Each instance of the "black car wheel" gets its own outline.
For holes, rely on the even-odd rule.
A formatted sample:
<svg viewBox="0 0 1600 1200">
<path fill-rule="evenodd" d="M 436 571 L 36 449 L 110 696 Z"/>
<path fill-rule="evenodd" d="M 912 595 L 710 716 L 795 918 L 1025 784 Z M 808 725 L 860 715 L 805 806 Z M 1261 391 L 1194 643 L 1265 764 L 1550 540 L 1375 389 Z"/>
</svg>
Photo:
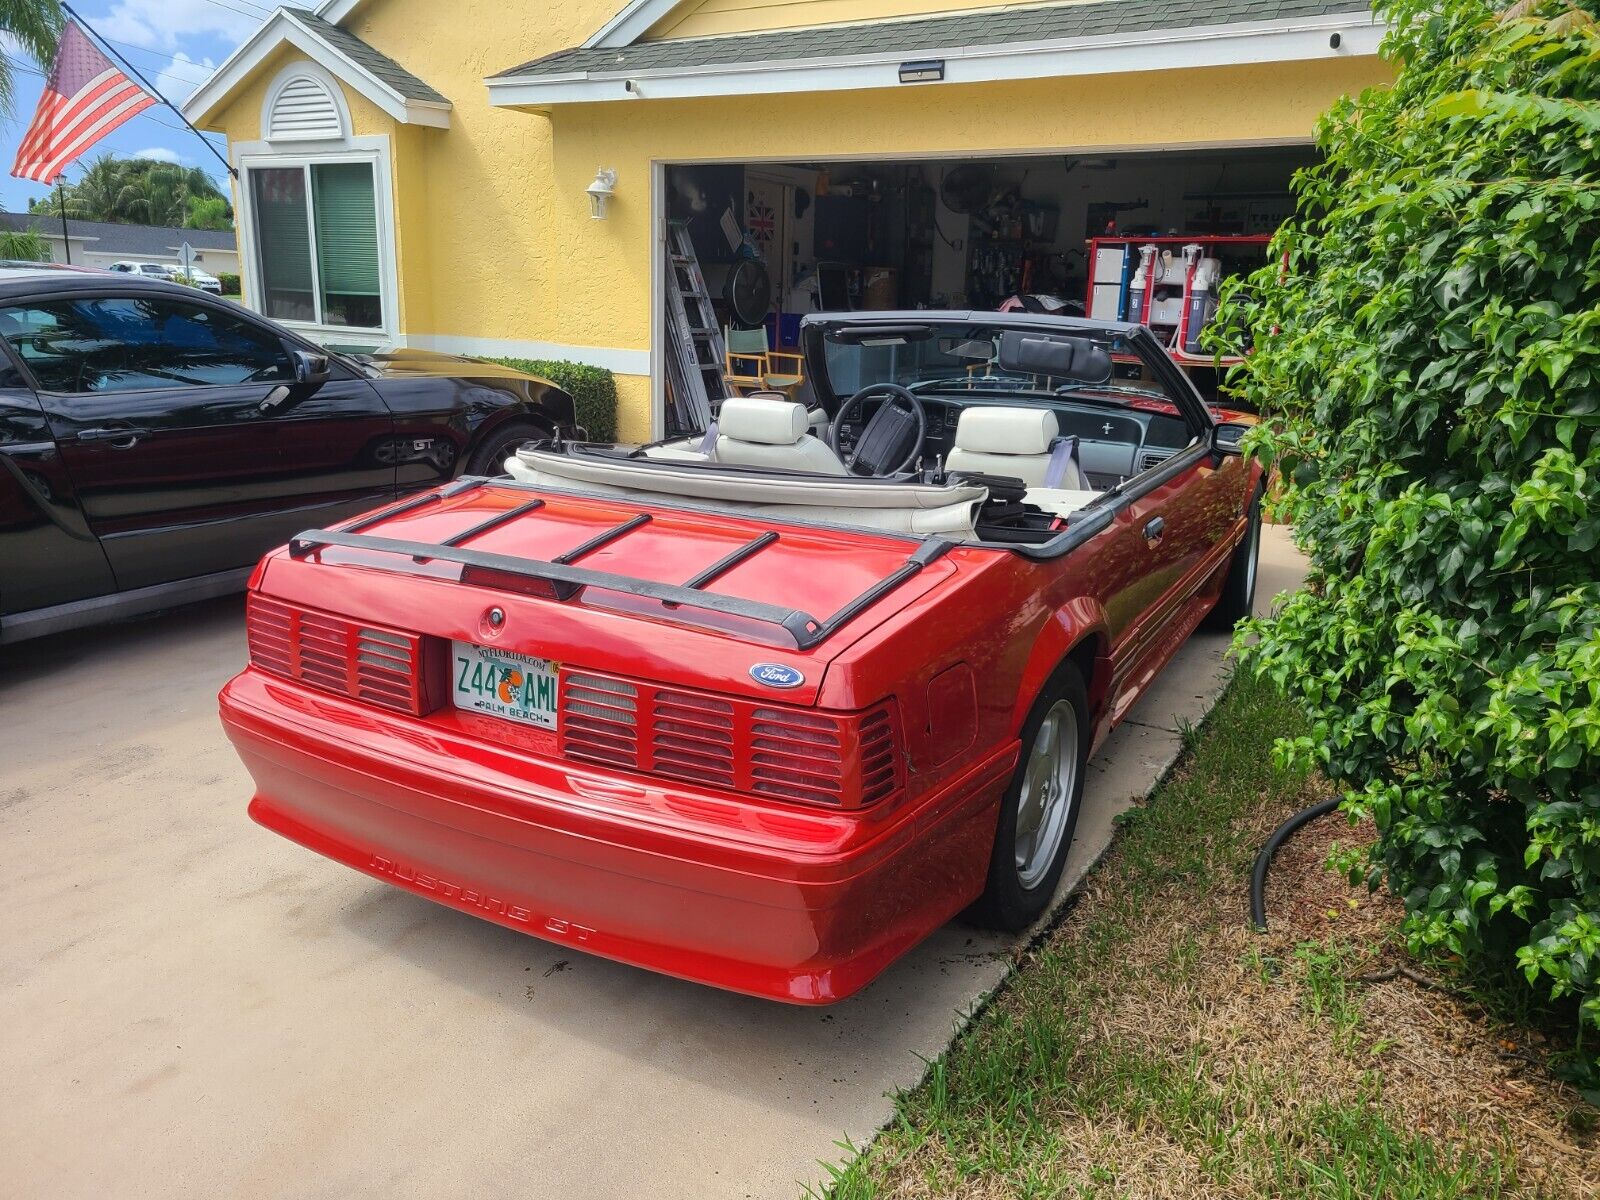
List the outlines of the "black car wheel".
<svg viewBox="0 0 1600 1200">
<path fill-rule="evenodd" d="M 515 421 L 492 432 L 470 455 L 463 473 L 473 476 L 500 476 L 506 473 L 503 463 L 525 442 L 551 437 L 548 429 L 529 421 Z"/>
<path fill-rule="evenodd" d="M 1046 684 L 1024 724 L 1021 737 L 1022 755 L 1001 806 L 985 891 L 969 912 L 971 919 L 987 927 L 1013 932 L 1025 929 L 1046 911 L 1054 896 L 1070 850 L 1080 810 L 1091 731 L 1085 685 L 1075 665 L 1064 663 Z"/>
</svg>

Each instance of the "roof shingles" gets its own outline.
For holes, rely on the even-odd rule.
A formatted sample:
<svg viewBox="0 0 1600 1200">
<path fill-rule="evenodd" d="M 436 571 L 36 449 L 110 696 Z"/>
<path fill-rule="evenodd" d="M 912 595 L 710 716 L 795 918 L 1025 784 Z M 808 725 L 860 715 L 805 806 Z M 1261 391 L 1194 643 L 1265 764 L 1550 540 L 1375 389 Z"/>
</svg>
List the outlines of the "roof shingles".
<svg viewBox="0 0 1600 1200">
<path fill-rule="evenodd" d="M 293 7 L 285 7 L 282 11 L 317 37 L 362 67 L 406 99 L 415 101 L 448 104 L 448 99 L 422 80 L 347 30 L 309 11 Z"/>
<path fill-rule="evenodd" d="M 196 230 L 156 226 L 68 219 L 68 237 L 95 243 L 89 248 L 98 253 L 112 253 L 129 257 L 170 257 L 185 240 L 198 249 L 235 250 L 236 236 L 233 230 Z M 0 229 L 20 232 L 35 229 L 47 237 L 60 235 L 60 218 L 52 213 L 36 212 L 32 213 L 0 213 Z"/>
<path fill-rule="evenodd" d="M 543 77 L 819 59 L 881 53 L 914 54 L 978 46 L 1050 41 L 1117 34 L 1366 12 L 1365 0 L 1098 0 L 1088 3 L 1064 3 L 1012 9 L 996 9 L 906 20 L 892 20 L 750 34 L 637 43 L 623 48 L 572 48 L 536 59 L 490 77 L 534 79 Z"/>
</svg>

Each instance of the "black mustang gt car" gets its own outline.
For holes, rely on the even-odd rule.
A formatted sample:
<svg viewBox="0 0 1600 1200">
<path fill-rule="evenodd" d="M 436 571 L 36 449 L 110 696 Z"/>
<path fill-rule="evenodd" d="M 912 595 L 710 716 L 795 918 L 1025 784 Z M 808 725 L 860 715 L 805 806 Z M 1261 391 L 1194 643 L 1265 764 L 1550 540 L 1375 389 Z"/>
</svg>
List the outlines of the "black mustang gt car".
<svg viewBox="0 0 1600 1200">
<path fill-rule="evenodd" d="M 298 533 L 463 474 L 498 474 L 503 460 L 523 441 L 574 432 L 572 398 L 546 380 L 493 364 L 417 351 L 359 357 L 333 354 L 233 303 L 177 284 L 43 265 L 0 268 L 0 640 L 10 642 L 240 589 L 263 553 Z"/>
</svg>

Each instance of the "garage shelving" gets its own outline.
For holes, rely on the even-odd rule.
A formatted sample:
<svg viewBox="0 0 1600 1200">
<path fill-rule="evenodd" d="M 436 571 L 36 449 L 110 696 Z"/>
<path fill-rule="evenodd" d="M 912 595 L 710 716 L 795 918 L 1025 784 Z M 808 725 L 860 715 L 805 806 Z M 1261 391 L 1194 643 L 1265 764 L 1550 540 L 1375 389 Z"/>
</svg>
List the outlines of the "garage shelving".
<svg viewBox="0 0 1600 1200">
<path fill-rule="evenodd" d="M 1195 319 L 1208 323 L 1214 310 L 1217 286 L 1222 278 L 1256 268 L 1264 259 L 1271 235 L 1229 235 L 1107 236 L 1088 240 L 1089 279 L 1086 298 L 1087 314 L 1098 319 L 1127 320 L 1147 325 L 1166 341 L 1173 359 L 1186 368 L 1226 367 L 1241 360 L 1236 356 L 1217 357 L 1197 349 L 1191 333 Z M 1149 247 L 1148 261 L 1141 276 L 1141 252 Z M 1201 266 L 1214 260 L 1214 269 Z M 1185 248 L 1198 247 L 1185 256 Z"/>
</svg>

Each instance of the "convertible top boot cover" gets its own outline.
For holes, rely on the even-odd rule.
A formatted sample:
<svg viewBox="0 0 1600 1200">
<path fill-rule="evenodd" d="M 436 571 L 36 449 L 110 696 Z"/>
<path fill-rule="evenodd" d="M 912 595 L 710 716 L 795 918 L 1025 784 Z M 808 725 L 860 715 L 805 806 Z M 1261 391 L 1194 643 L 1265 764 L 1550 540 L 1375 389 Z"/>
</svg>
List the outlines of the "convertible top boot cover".
<svg viewBox="0 0 1600 1200">
<path fill-rule="evenodd" d="M 914 534 L 940 534 L 955 538 L 976 539 L 975 516 L 988 491 L 977 486 L 892 483 L 848 477 L 767 474 L 746 470 L 720 470 L 713 464 L 655 460 L 646 464 L 624 459 L 558 453 L 525 447 L 506 462 L 507 471 L 517 480 L 531 485 L 580 490 L 602 495 L 659 496 L 670 504 L 675 498 L 718 510 L 754 516 L 768 513 L 776 519 L 808 521 Z"/>
</svg>

